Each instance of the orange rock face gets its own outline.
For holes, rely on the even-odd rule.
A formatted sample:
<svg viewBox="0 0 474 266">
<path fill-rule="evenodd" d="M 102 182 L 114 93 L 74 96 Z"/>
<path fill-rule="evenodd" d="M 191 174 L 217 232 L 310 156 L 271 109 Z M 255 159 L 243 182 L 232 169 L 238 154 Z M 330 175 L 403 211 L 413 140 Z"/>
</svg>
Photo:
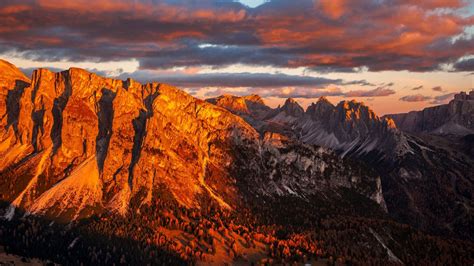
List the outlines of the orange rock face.
<svg viewBox="0 0 474 266">
<path fill-rule="evenodd" d="M 33 213 L 70 220 L 86 217 L 105 210 L 124 215 L 137 206 L 152 203 L 159 187 L 165 187 L 179 204 L 188 208 L 200 208 L 203 200 L 213 200 L 224 209 L 236 209 L 247 194 L 282 195 L 291 194 L 304 196 L 339 187 L 354 188 L 372 199 L 379 199 L 382 191 L 358 189 L 358 185 L 377 181 L 376 177 L 349 174 L 352 170 L 332 155 L 322 155 L 322 151 L 295 143 L 276 135 L 262 139 L 255 129 L 239 117 L 220 107 L 193 97 L 184 92 L 166 84 L 152 83 L 143 85 L 130 79 L 124 81 L 101 77 L 83 70 L 74 68 L 58 73 L 43 69 L 34 71 L 30 82 L 19 70 L 4 62 L 7 75 L 0 75 L 3 101 L 7 103 L 3 110 L 0 152 L 4 159 L 0 164 L 0 198 L 11 203 L 13 208 L 21 208 Z M 263 102 L 258 96 L 254 95 L 242 98 L 222 98 L 223 105 L 229 104 L 240 110 L 262 110 Z M 328 168 L 324 158 L 332 158 L 337 166 Z M 383 199 L 376 202 L 383 205 Z"/>
<path fill-rule="evenodd" d="M 20 109 L 19 100 L 25 88 L 29 86 L 30 80 L 17 68 L 13 65 L 0 59 L 0 69 L 2 78 L 0 78 L 0 100 L 2 104 L 0 104 L 0 139 L 2 142 L 8 139 L 8 144 L 16 139 L 14 135 L 18 135 L 18 118 Z M 4 144 L 6 146 L 0 146 L 0 152 L 3 152 L 8 145 Z"/>
<path fill-rule="evenodd" d="M 235 201 L 235 193 L 230 193 L 224 198 L 206 182 L 206 177 L 214 174 L 212 169 L 226 172 L 225 168 L 230 166 L 232 157 L 227 147 L 246 139 L 252 142 L 258 142 L 258 134 L 241 119 L 220 108 L 195 98 L 171 86 L 157 83 L 142 85 L 132 80 L 123 81 L 104 78 L 80 69 L 72 69 L 56 74 L 45 69 L 34 70 L 31 83 L 12 65 L 10 75 L 2 75 L 2 100 L 6 102 L 14 90 L 23 90 L 16 95 L 18 107 L 1 106 L 8 119 L 2 119 L 2 153 L 10 158 L 1 165 L 9 170 L 1 173 L 3 179 L 22 179 L 13 191 L 2 193 L 2 198 L 11 201 L 14 205 L 34 212 L 48 214 L 53 208 L 55 216 L 66 215 L 68 219 L 87 215 L 87 210 L 106 208 L 125 214 L 131 202 L 135 199 L 142 204 L 151 201 L 154 187 L 164 183 L 179 202 L 187 207 L 199 207 L 196 196 L 205 192 L 226 208 L 231 208 Z M 56 189 L 51 191 L 54 185 L 65 186 L 72 189 Z M 14 122 L 17 134 L 12 130 L 4 130 Z M 25 82 L 24 88 L 18 88 L 15 82 Z M 16 115 L 18 119 L 12 122 L 10 117 Z M 12 186 L 6 182 L 2 186 Z"/>
</svg>

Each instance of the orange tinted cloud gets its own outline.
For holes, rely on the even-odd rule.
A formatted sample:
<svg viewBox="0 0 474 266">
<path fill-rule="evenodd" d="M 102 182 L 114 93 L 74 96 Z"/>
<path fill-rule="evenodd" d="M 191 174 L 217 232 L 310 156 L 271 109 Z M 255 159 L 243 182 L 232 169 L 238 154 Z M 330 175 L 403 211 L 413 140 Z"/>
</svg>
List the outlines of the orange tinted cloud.
<svg viewBox="0 0 474 266">
<path fill-rule="evenodd" d="M 139 61 L 141 68 L 198 67 L 202 65 L 219 67 L 237 63 L 251 65 L 285 67 L 304 67 L 319 71 L 349 71 L 353 68 L 366 67 L 373 71 L 389 70 L 431 71 L 439 68 L 441 64 L 454 63 L 474 52 L 473 36 L 463 35 L 464 30 L 474 23 L 474 18 L 459 15 L 456 9 L 463 7 L 463 1 L 435 0 L 431 1 L 411 0 L 378 1 L 366 0 L 299 0 L 297 4 L 290 0 L 273 0 L 253 10 L 234 1 L 188 1 L 182 0 L 150 1 L 101 0 L 89 1 L 24 0 L 10 1 L 0 1 L 0 52 L 17 51 L 31 59 L 63 58 L 71 61 L 90 60 L 121 60 L 135 58 Z M 464 62 L 457 69 L 469 69 L 471 64 Z"/>
<path fill-rule="evenodd" d="M 31 10 L 31 7 L 27 5 L 11 5 L 3 8 L 0 8 L 0 14 L 3 15 L 9 15 L 22 12 Z"/>
<path fill-rule="evenodd" d="M 315 6 L 318 8 L 321 8 L 326 15 L 334 19 L 340 18 L 344 13 L 347 7 L 348 7 L 348 3 L 347 0 L 320 0 L 315 2 L 319 3 Z"/>
</svg>

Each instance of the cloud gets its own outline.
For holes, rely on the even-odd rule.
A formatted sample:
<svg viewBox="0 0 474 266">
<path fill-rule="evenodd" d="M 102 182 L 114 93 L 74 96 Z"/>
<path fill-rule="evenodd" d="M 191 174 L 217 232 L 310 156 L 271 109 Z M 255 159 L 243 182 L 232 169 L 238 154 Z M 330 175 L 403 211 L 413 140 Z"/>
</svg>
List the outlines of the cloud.
<svg viewBox="0 0 474 266">
<path fill-rule="evenodd" d="M 334 87 L 322 89 L 320 88 L 301 88 L 287 87 L 285 88 L 244 88 L 246 89 L 238 88 L 219 88 L 215 90 L 210 90 L 205 93 L 204 96 L 209 97 L 214 97 L 219 96 L 225 94 L 229 94 L 242 96 L 252 94 L 256 94 L 263 97 L 290 98 L 303 98 L 307 99 L 318 98 L 322 96 L 339 96 L 344 95 L 340 88 Z"/>
<path fill-rule="evenodd" d="M 344 92 L 341 88 L 333 86 L 329 86 L 325 88 L 301 88 L 293 87 L 275 88 L 271 87 L 267 88 L 219 88 L 215 90 L 210 90 L 205 93 L 205 96 L 209 97 L 213 97 L 225 94 L 241 95 L 256 94 L 265 97 L 288 98 L 302 98 L 309 99 L 318 98 L 322 96 L 327 96 L 354 97 L 369 97 L 368 100 L 372 101 L 374 97 L 382 97 L 392 95 L 394 91 L 386 91 L 386 89 L 378 88 L 374 90 L 361 90 L 356 92 L 352 91 L 348 92 Z"/>
<path fill-rule="evenodd" d="M 426 101 L 432 98 L 430 96 L 426 96 L 419 94 L 415 94 L 417 95 L 410 95 L 404 96 L 399 99 L 400 101 L 411 102 L 421 102 Z"/>
<path fill-rule="evenodd" d="M 124 79 L 130 77 L 139 81 L 144 82 L 157 81 L 172 84 L 176 86 L 189 88 L 198 87 L 244 87 L 267 88 L 296 87 L 323 87 L 331 84 L 336 85 L 342 85 L 346 83 L 341 79 L 331 79 L 316 77 L 280 74 L 258 73 L 198 73 L 194 74 L 172 73 L 156 73 L 153 71 L 139 71 L 132 73 L 122 73 L 119 78 Z M 361 81 L 352 81 L 351 84 L 364 84 L 367 82 L 363 80 Z"/>
<path fill-rule="evenodd" d="M 365 90 L 351 91 L 347 93 L 343 92 L 339 86 L 353 85 L 366 86 L 375 86 L 365 80 L 359 80 L 347 81 L 340 79 L 332 79 L 308 76 L 290 75 L 279 73 L 274 74 L 264 73 L 195 73 L 194 71 L 190 75 L 187 70 L 181 71 L 161 71 L 139 70 L 131 73 L 118 69 L 112 72 L 95 69 L 86 69 L 89 71 L 101 76 L 106 76 L 124 80 L 128 78 L 131 78 L 143 83 L 154 82 L 166 83 L 180 87 L 193 95 L 197 95 L 199 91 L 206 89 L 204 96 L 215 96 L 223 94 L 233 94 L 237 95 L 258 94 L 264 97 L 295 98 L 317 98 L 323 96 L 366 97 L 388 96 L 395 92 L 380 87 L 373 90 Z M 23 68 L 22 71 L 29 76 L 36 69 L 32 68 Z M 63 71 L 63 69 L 49 68 L 52 72 L 58 72 Z M 392 82 L 385 86 L 393 86 Z"/>
<path fill-rule="evenodd" d="M 344 85 L 351 85 L 368 86 L 377 86 L 373 83 L 371 83 L 365 80 L 356 80 L 352 81 L 344 82 Z"/>
<path fill-rule="evenodd" d="M 423 88 L 425 86 L 421 85 L 416 87 L 415 87 L 410 90 L 419 90 Z"/>
<path fill-rule="evenodd" d="M 395 91 L 386 87 L 379 87 L 372 90 L 358 90 L 350 91 L 344 94 L 345 97 L 379 97 L 388 96 L 396 93 L 395 92 Z"/>
<path fill-rule="evenodd" d="M 256 89 L 252 89 L 248 91 L 252 94 L 257 94 L 263 97 L 291 98 L 303 98 L 307 99 L 318 98 L 324 96 L 340 96 L 344 95 L 341 89 L 337 87 L 330 88 L 323 89 L 313 88 L 288 88 L 268 90 Z"/>
<path fill-rule="evenodd" d="M 318 3 L 317 8 L 318 8 L 322 9 L 325 14 L 329 17 L 333 19 L 335 19 L 339 18 L 345 13 L 346 9 L 348 6 L 347 0 L 319 0 Z"/>
<path fill-rule="evenodd" d="M 394 70 L 427 71 L 438 70 L 441 64 L 453 64 L 456 71 L 472 71 L 472 59 L 459 61 L 474 50 L 473 36 L 464 33 L 466 28 L 473 25 L 472 17 L 462 16 L 458 9 L 465 7 L 466 1 L 457 0 L 420 1 L 416 0 L 375 1 L 363 0 L 300 0 L 296 6 L 291 0 L 273 0 L 253 9 L 232 0 L 205 0 L 201 1 L 171 0 L 158 1 L 148 0 L 127 1 L 123 0 L 69 1 L 59 4 L 53 0 L 6 0 L 0 2 L 0 53 L 8 53 L 34 60 L 55 61 L 59 60 L 104 62 L 134 59 L 139 61 L 141 69 L 163 69 L 179 66 L 211 66 L 216 68 L 238 63 L 255 66 L 268 66 L 294 68 L 302 67 L 321 72 L 356 72 L 363 67 L 373 71 Z"/>
<path fill-rule="evenodd" d="M 445 104 L 449 102 L 449 101 L 455 97 L 453 96 L 457 93 L 450 93 L 442 95 L 438 96 L 436 96 L 432 99 L 434 100 L 429 103 L 431 104 Z"/>
<path fill-rule="evenodd" d="M 460 71 L 474 71 L 474 58 L 469 58 L 471 59 L 467 59 L 456 62 L 453 66 L 455 70 Z"/>
<path fill-rule="evenodd" d="M 443 90 L 441 86 L 435 86 L 437 87 L 433 87 L 432 90 L 432 91 L 439 92 L 443 92 Z"/>
</svg>

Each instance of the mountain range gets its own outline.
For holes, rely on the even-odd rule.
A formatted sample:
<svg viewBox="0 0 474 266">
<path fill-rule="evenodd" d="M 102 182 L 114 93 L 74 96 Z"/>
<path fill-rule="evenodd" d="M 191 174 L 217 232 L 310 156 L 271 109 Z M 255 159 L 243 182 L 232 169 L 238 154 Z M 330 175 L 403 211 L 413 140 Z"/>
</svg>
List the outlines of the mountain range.
<svg viewBox="0 0 474 266">
<path fill-rule="evenodd" d="M 421 111 L 414 111 L 404 114 L 396 114 L 385 116 L 394 119 L 398 127 L 405 131 L 415 133 L 426 133 L 440 135 L 454 135 L 463 136 L 471 134 L 474 134 L 474 120 L 473 116 L 474 110 L 474 90 L 468 94 L 464 92 L 454 95 L 454 98 L 447 104 L 426 108 Z"/>
<path fill-rule="evenodd" d="M 419 112 L 379 117 L 364 103 L 353 101 L 343 101 L 334 106 L 324 96 L 304 110 L 294 99 L 287 99 L 284 105 L 273 109 L 264 105 L 262 101 L 249 100 L 248 96 L 242 97 L 226 95 L 208 101 L 213 102 L 244 118 L 262 134 L 269 131 L 278 132 L 303 143 L 318 145 L 332 149 L 342 157 L 349 157 L 371 167 L 381 176 L 383 193 L 389 213 L 397 220 L 436 234 L 446 235 L 473 240 L 472 223 L 474 163 L 471 151 L 465 147 L 472 147 L 472 139 L 470 131 L 474 122 L 474 101 L 465 93 L 459 93 L 449 104 L 428 108 Z M 419 121 L 418 124 L 429 124 L 428 120 L 442 124 L 429 133 L 440 132 L 440 128 L 463 129 L 458 131 L 458 135 L 448 137 L 411 130 L 407 127 L 407 121 Z M 247 102 L 247 106 L 236 110 L 230 100 Z M 266 110 L 263 115 L 261 111 L 253 112 L 256 103 L 260 104 L 257 110 Z M 410 117 L 426 117 L 422 121 Z M 249 110 L 244 113 L 238 110 Z"/>
<path fill-rule="evenodd" d="M 105 78 L 78 68 L 55 73 L 45 69 L 34 70 L 31 79 L 7 61 L 0 61 L 0 144 L 0 190 L 3 243 L 11 252 L 68 264 L 73 257 L 77 262 L 97 264 L 189 263 L 196 262 L 221 263 L 311 263 L 317 261 L 355 263 L 422 263 L 428 261 L 467 263 L 472 261 L 474 248 L 472 222 L 474 164 L 472 154 L 462 143 L 472 141 L 468 134 L 451 138 L 405 129 L 397 124 L 409 124 L 403 116 L 378 117 L 367 105 L 354 101 L 344 101 L 335 106 L 323 97 L 305 110 L 293 99 L 288 99 L 283 106 L 270 109 L 258 95 L 240 97 L 227 95 L 203 101 L 167 84 L 157 83 L 141 84 L 131 79 L 123 80 Z M 472 101 L 462 98 L 462 113 L 444 124 L 457 123 L 468 129 L 472 121 Z M 41 253 L 41 245 L 48 245 L 52 249 Z M 431 258 L 422 255 L 440 253 Z"/>
</svg>

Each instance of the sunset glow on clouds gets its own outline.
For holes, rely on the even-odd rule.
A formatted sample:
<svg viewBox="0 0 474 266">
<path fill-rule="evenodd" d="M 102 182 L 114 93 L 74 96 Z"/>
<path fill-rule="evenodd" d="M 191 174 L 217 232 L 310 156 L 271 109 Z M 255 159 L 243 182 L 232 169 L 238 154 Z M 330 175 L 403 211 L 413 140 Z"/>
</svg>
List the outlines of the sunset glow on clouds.
<svg viewBox="0 0 474 266">
<path fill-rule="evenodd" d="M 474 42 L 473 38 L 474 18 L 474 5 L 462 0 L 352 0 L 289 1 L 285 0 L 235 2 L 226 0 L 212 1 L 167 0 L 119 1 L 106 0 L 86 1 L 21 0 L 13 1 L 7 0 L 0 3 L 0 57 L 30 71 L 32 67 L 46 66 L 56 69 L 64 69 L 73 66 L 83 67 L 104 75 L 135 78 L 141 81 L 155 80 L 172 83 L 202 97 L 225 91 L 238 94 L 261 93 L 272 106 L 282 102 L 284 97 L 298 97 L 304 106 L 323 94 L 336 101 L 350 97 L 365 101 L 380 113 L 407 111 L 443 102 L 434 98 L 474 87 Z"/>
</svg>

